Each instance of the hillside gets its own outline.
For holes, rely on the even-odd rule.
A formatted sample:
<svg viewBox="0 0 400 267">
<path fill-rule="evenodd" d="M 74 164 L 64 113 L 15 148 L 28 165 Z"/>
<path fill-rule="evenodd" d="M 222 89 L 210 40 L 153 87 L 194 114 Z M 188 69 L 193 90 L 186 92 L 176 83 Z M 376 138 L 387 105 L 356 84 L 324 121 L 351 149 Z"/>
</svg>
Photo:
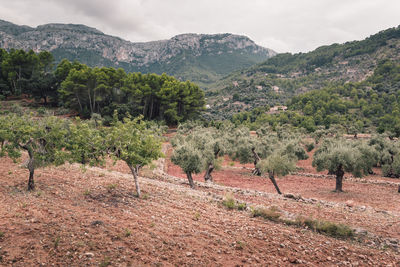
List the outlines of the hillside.
<svg viewBox="0 0 400 267">
<path fill-rule="evenodd" d="M 245 265 L 258 266 L 278 266 L 296 264 L 300 266 L 339 265 L 348 266 L 366 265 L 379 266 L 395 266 L 400 263 L 399 248 L 399 207 L 395 184 L 377 176 L 367 177 L 361 181 L 346 179 L 345 183 L 350 192 L 340 195 L 330 192 L 334 180 L 318 178 L 316 174 L 305 176 L 292 175 L 279 181 L 285 191 L 293 194 L 294 198 L 278 196 L 273 190 L 272 185 L 260 177 L 250 177 L 247 169 L 237 163 L 233 166 L 226 165 L 215 174 L 216 184 L 208 184 L 197 182 L 198 190 L 191 190 L 180 172 L 177 177 L 165 174 L 163 170 L 176 173 L 176 167 L 168 163 L 164 166 L 160 160 L 154 172 L 146 170 L 140 179 L 144 197 L 138 199 L 134 194 L 134 185 L 129 169 L 120 162 L 106 169 L 90 168 L 84 173 L 79 165 L 64 165 L 57 168 L 45 168 L 37 171 L 37 190 L 30 193 L 25 191 L 27 171 L 7 158 L 0 158 L 0 204 L 5 208 L 0 210 L 0 264 L 5 266 L 62 265 L 96 266 L 165 265 L 191 266 L 196 265 L 229 266 Z M 328 220 L 349 225 L 357 229 L 357 235 L 351 240 L 334 238 L 314 232 L 310 229 L 287 225 L 281 221 L 273 221 L 252 217 L 250 207 L 267 207 L 284 218 L 312 218 Z M 246 210 L 227 209 L 221 203 L 229 191 L 237 200 L 248 205 Z M 304 161 L 301 166 L 311 173 L 310 161 Z M 195 180 L 201 180 L 201 174 Z M 234 179 L 226 179 L 229 175 Z"/>
<path fill-rule="evenodd" d="M 47 24 L 33 28 L 26 26 L 20 26 L 0 20 L 0 47 L 7 49 L 15 48 L 28 50 L 32 49 L 36 52 L 47 50 L 53 54 L 57 62 L 64 58 L 71 60 L 77 60 L 90 66 L 122 67 L 129 72 L 156 73 L 158 74 L 167 73 L 183 80 L 191 80 L 206 88 L 210 82 L 214 82 L 233 71 L 248 67 L 261 62 L 276 54 L 274 51 L 257 45 L 247 37 L 231 34 L 184 34 L 176 36 L 168 40 L 155 41 L 142 43 L 133 43 L 114 36 L 107 35 L 98 30 L 84 25 L 66 24 Z"/>
<path fill-rule="evenodd" d="M 360 82 L 372 75 L 379 62 L 386 59 L 396 62 L 400 62 L 400 27 L 385 30 L 360 41 L 354 41 L 341 44 L 335 44 L 320 47 L 313 51 L 308 53 L 288 54 L 290 53 L 280 54 L 248 69 L 236 72 L 213 84 L 207 94 L 210 107 L 207 116 L 213 118 L 228 118 L 236 112 L 251 109 L 258 106 L 281 104 L 285 103 L 293 96 L 315 89 L 320 89 L 326 86 L 342 85 L 348 82 Z"/>
</svg>

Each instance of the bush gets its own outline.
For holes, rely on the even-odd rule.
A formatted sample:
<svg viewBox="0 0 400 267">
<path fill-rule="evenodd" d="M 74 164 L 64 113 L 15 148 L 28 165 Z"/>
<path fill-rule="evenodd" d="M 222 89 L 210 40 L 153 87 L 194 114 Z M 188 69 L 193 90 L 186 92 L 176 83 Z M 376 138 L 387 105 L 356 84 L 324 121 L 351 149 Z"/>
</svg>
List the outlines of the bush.
<svg viewBox="0 0 400 267">
<path fill-rule="evenodd" d="M 222 200 L 222 205 L 231 210 L 235 209 L 240 211 L 245 210 L 247 206 L 246 203 L 240 203 L 235 200 L 232 194 L 228 193 L 229 194 L 226 194 L 223 201 Z"/>
<path fill-rule="evenodd" d="M 17 104 L 13 104 L 12 106 L 11 104 L 10 111 L 13 113 L 20 116 L 24 115 L 25 111 L 24 110 L 21 106 Z"/>
<path fill-rule="evenodd" d="M 354 236 L 354 232 L 353 231 L 349 226 L 341 224 L 337 224 L 332 222 L 316 220 L 309 219 L 305 219 L 307 220 L 304 220 L 304 225 L 313 230 L 319 233 L 325 234 L 332 237 L 339 238 L 349 238 Z"/>
<path fill-rule="evenodd" d="M 224 206 L 229 209 L 235 209 L 236 207 L 236 202 L 233 198 L 229 197 L 231 198 L 226 197 L 223 201 L 222 203 L 223 205 Z"/>
<path fill-rule="evenodd" d="M 46 109 L 43 107 L 41 107 L 37 109 L 37 114 L 41 116 L 42 116 L 46 114 Z"/>
<path fill-rule="evenodd" d="M 306 148 L 307 152 L 313 151 L 312 150 L 315 148 L 315 144 L 313 143 L 308 143 L 310 144 L 306 144 Z"/>
<path fill-rule="evenodd" d="M 261 217 L 268 220 L 276 222 L 278 222 L 281 215 L 281 213 L 279 212 L 277 207 L 273 206 L 267 209 L 261 208 L 256 208 L 252 210 L 252 216 L 255 217 Z"/>
<path fill-rule="evenodd" d="M 66 108 L 62 107 L 61 107 L 57 109 L 56 108 L 55 115 L 66 115 L 71 112 L 70 111 L 70 110 Z"/>
</svg>

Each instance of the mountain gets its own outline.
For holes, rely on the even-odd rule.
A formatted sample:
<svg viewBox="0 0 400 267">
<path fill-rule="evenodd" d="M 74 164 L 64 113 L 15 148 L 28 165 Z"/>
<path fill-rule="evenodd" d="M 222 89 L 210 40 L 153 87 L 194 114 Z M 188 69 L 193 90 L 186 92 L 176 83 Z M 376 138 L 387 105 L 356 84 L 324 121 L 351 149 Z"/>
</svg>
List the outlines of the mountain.
<svg viewBox="0 0 400 267">
<path fill-rule="evenodd" d="M 206 91 L 209 107 L 207 116 L 213 118 L 229 118 L 232 114 L 245 110 L 250 110 L 256 107 L 268 105 L 284 104 L 293 96 L 315 89 L 320 89 L 326 86 L 342 85 L 346 83 L 363 81 L 372 75 L 379 62 L 387 59 L 400 63 L 400 26 L 379 32 L 361 41 L 354 41 L 341 44 L 335 44 L 320 47 L 308 53 L 289 54 L 289 53 L 279 54 L 247 69 L 235 72 L 210 85 L 211 90 Z"/>
<path fill-rule="evenodd" d="M 234 71 L 252 66 L 263 61 L 276 54 L 274 51 L 257 45 L 247 37 L 227 33 L 223 34 L 182 34 L 167 40 L 137 43 L 133 43 L 114 36 L 107 35 L 98 30 L 84 25 L 66 24 L 48 24 L 35 27 L 21 26 L 0 20 L 0 47 L 7 49 L 13 48 L 22 49 L 32 49 L 36 52 L 46 50 L 52 52 L 57 62 L 64 58 L 71 60 L 77 60 L 91 66 L 102 66 L 121 67 L 130 72 L 156 73 L 160 74 L 164 72 L 184 80 L 190 80 L 196 82 L 203 87 L 207 87 L 209 83 L 213 82 Z"/>
</svg>

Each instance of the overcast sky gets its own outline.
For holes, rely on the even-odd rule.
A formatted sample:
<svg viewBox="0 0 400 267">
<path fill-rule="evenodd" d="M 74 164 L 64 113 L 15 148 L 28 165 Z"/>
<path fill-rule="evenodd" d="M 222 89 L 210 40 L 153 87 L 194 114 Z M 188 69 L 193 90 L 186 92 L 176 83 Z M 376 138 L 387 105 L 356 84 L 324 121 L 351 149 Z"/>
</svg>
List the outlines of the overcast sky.
<svg viewBox="0 0 400 267">
<path fill-rule="evenodd" d="M 188 33 L 234 33 L 248 36 L 258 44 L 273 49 L 278 52 L 306 52 L 324 45 L 362 39 L 381 30 L 400 25 L 400 0 L 0 0 L 0 18 L 14 23 L 28 25 L 33 27 L 48 23 L 67 23 L 84 24 L 98 29 L 107 34 L 114 35 L 133 42 L 150 41 L 170 38 L 177 34 Z"/>
</svg>

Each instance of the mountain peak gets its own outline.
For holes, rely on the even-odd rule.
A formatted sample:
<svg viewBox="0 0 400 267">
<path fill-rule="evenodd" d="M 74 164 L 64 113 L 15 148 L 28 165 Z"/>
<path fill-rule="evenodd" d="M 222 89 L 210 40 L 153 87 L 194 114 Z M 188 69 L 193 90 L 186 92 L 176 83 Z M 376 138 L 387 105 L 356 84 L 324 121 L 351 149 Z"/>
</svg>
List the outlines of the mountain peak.
<svg viewBox="0 0 400 267">
<path fill-rule="evenodd" d="M 99 34 L 104 35 L 104 33 L 100 31 L 95 28 L 89 27 L 85 25 L 81 24 L 68 24 L 54 23 L 50 23 L 52 24 L 47 24 L 41 25 L 36 28 L 36 30 L 41 31 L 61 30 L 74 31 L 85 33 Z"/>
<path fill-rule="evenodd" d="M 65 58 L 72 60 L 78 60 L 90 66 L 122 67 L 129 72 L 133 71 L 147 73 L 167 73 L 183 80 L 189 79 L 204 86 L 229 73 L 259 63 L 276 54 L 273 50 L 259 46 L 247 37 L 229 33 L 213 34 L 202 34 L 190 33 L 177 35 L 168 40 L 134 43 L 113 36 L 107 35 L 94 28 L 79 24 L 66 24 L 54 23 L 42 25 L 33 28 L 25 26 L 20 26 L 0 20 L 0 47 L 8 49 L 12 48 L 28 50 L 32 49 L 37 52 L 45 50 L 52 52 L 57 62 Z"/>
</svg>

